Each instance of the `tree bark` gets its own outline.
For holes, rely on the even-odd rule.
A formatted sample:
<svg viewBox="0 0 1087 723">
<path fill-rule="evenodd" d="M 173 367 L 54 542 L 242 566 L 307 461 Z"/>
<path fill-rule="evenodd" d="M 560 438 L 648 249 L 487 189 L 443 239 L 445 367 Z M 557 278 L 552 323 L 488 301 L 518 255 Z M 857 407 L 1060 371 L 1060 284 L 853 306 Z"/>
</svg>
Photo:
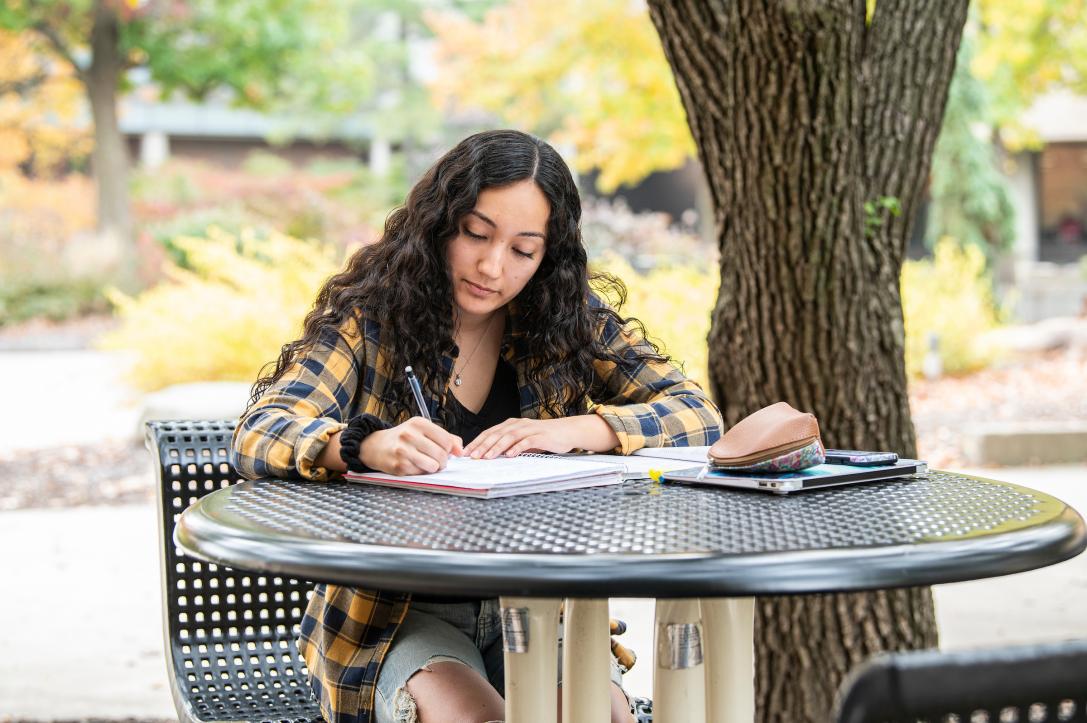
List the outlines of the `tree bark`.
<svg viewBox="0 0 1087 723">
<path fill-rule="evenodd" d="M 101 244 L 105 244 L 112 259 L 110 271 L 122 287 L 134 287 L 137 282 L 137 264 L 128 192 L 129 162 L 127 148 L 119 126 L 117 108 L 117 88 L 125 64 L 120 54 L 120 22 L 115 11 L 103 0 L 95 0 L 91 39 L 92 61 L 81 74 L 91 106 L 95 141 L 92 157 L 93 172 L 97 190 L 97 226 Z"/>
<path fill-rule="evenodd" d="M 650 12 L 676 80 L 712 195 L 720 250 L 720 289 L 708 339 L 711 388 L 729 426 L 759 408 L 782 399 L 819 417 L 825 443 L 831 447 L 892 450 L 913 457 L 916 443 L 907 398 L 899 276 L 913 217 L 923 194 L 969 0 L 879 0 L 868 24 L 863 0 L 649 0 Z M 930 589 L 760 599 L 756 619 L 756 697 L 759 721 L 826 721 L 840 680 L 855 665 L 877 651 L 936 646 L 937 635 Z M 864 210 L 884 196 L 898 199 L 902 215 Z"/>
</svg>

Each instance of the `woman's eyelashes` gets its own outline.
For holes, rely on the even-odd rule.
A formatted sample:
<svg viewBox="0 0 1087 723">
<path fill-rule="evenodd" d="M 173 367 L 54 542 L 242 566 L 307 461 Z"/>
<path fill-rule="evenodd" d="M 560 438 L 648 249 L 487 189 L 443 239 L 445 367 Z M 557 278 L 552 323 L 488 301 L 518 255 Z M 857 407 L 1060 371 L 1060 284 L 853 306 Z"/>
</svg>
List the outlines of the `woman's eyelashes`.
<svg viewBox="0 0 1087 723">
<path fill-rule="evenodd" d="M 474 232 L 465 226 L 462 231 L 465 235 L 474 240 L 481 241 L 487 240 L 487 236 L 483 234 L 479 234 Z M 527 259 L 532 259 L 536 256 L 534 251 L 526 251 L 513 246 L 513 251 L 520 256 Z"/>
</svg>

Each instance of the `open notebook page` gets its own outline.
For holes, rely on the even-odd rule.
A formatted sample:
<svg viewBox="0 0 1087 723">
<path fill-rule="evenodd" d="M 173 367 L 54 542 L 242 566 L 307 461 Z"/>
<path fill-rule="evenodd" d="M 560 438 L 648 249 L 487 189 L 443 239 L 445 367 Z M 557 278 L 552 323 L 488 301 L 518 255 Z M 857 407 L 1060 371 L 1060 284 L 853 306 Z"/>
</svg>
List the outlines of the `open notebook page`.
<svg viewBox="0 0 1087 723">
<path fill-rule="evenodd" d="M 373 480 L 400 481 L 474 490 L 486 490 L 504 487 L 514 487 L 540 483 L 575 480 L 581 478 L 614 477 L 615 482 L 621 481 L 623 468 L 613 464 L 569 459 L 558 456 L 542 457 L 517 456 L 512 458 L 502 457 L 491 459 L 473 459 L 469 457 L 450 457 L 446 468 L 438 472 L 420 475 L 392 475 L 378 472 L 348 473 L 347 479 L 362 481 Z"/>
<path fill-rule="evenodd" d="M 649 479 L 654 471 L 660 473 L 689 468 L 692 464 L 690 460 L 628 455 L 594 454 L 552 455 L 532 453 L 528 453 L 521 456 L 548 458 L 563 458 L 581 462 L 615 464 L 623 469 L 623 479 L 627 480 L 636 479 Z"/>
<path fill-rule="evenodd" d="M 704 463 L 708 460 L 709 446 L 691 446 L 687 447 L 649 447 L 636 450 L 632 455 L 668 459 L 683 460 L 694 463 Z"/>
</svg>

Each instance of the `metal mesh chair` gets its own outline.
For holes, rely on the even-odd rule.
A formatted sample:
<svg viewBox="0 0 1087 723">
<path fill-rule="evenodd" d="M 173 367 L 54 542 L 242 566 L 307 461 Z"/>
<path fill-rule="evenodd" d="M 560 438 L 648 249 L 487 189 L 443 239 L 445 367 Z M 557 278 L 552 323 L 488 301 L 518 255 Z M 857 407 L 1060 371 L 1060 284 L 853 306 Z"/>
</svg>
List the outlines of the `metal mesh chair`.
<svg viewBox="0 0 1087 723">
<path fill-rule="evenodd" d="M 267 574 L 241 571 L 188 558 L 173 544 L 174 527 L 181 512 L 203 495 L 241 481 L 229 462 L 228 452 L 235 421 L 170 421 L 148 423 L 146 443 L 156 460 L 165 643 L 171 690 L 182 723 L 203 723 L 209 721 L 322 721 L 321 713 L 305 679 L 305 666 L 295 643 L 304 605 L 312 591 L 313 583 Z M 637 723 L 652 723 L 651 700 L 637 697 L 632 702 Z"/>
<path fill-rule="evenodd" d="M 231 421 L 149 422 L 146 441 L 156 460 L 165 644 L 171 690 L 180 720 L 184 723 L 212 721 L 288 721 L 295 723 L 323 720 L 305 678 L 305 668 L 295 643 L 298 625 L 314 583 L 268 574 L 237 570 L 196 560 L 181 553 L 172 540 L 179 513 L 205 494 L 241 481 L 227 459 L 235 423 Z"/>
<path fill-rule="evenodd" d="M 858 669 L 843 682 L 835 708 L 834 720 L 840 723 L 864 723 L 880 721 L 928 721 L 943 723 L 1037 723 L 1087 721 L 1087 640 L 1064 643 L 951 652 L 921 651 L 878 656 Z"/>
</svg>

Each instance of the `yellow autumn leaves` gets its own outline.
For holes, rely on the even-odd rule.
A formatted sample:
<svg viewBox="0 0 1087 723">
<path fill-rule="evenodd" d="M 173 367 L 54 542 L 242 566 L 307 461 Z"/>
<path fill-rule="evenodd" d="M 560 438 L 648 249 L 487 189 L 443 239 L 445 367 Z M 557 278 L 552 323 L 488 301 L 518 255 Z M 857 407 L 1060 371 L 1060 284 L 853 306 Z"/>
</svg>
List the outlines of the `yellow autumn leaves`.
<svg viewBox="0 0 1087 723">
<path fill-rule="evenodd" d="M 429 88 L 438 104 L 450 109 L 482 109 L 516 121 L 517 126 L 547 135 L 551 141 L 575 152 L 570 156 L 578 171 L 599 170 L 599 189 L 609 193 L 621 184 L 636 182 L 653 171 L 677 168 L 696 152 L 669 66 L 643 4 L 626 0 L 595 0 L 591 4 L 572 0 L 511 0 L 490 10 L 479 23 L 456 13 L 431 13 L 426 21 L 439 40 L 436 66 L 438 74 Z"/>
</svg>

